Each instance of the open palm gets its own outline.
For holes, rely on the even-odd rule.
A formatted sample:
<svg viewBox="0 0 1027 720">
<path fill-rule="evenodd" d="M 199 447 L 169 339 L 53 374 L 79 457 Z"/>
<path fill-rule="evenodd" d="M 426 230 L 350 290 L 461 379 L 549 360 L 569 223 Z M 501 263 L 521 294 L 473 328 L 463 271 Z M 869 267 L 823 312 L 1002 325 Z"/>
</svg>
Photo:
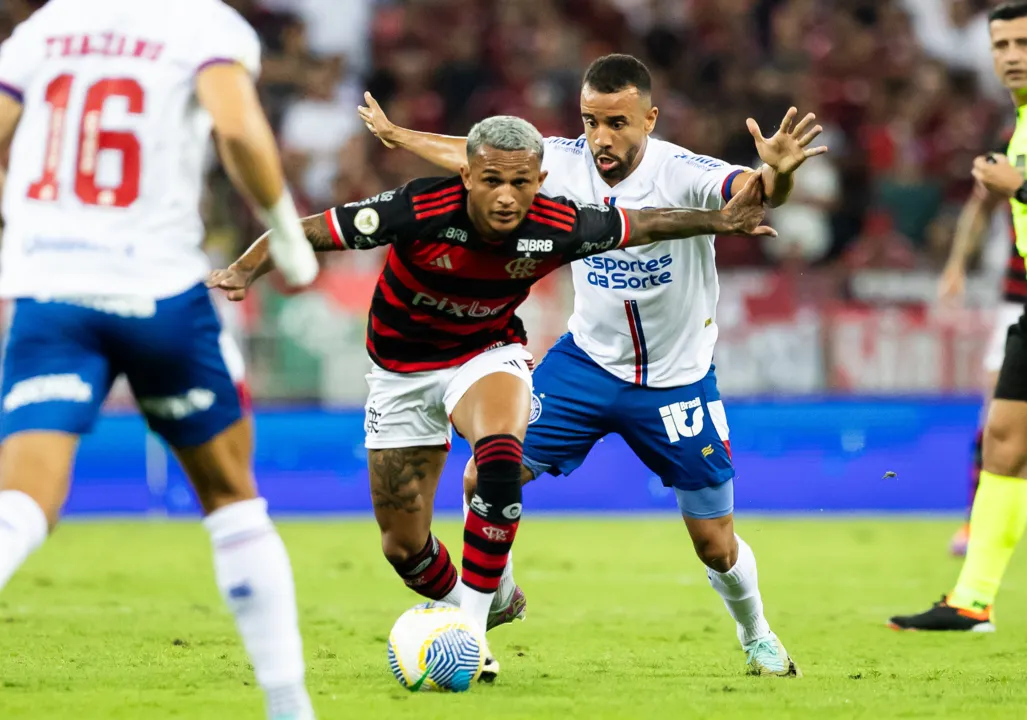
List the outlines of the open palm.
<svg viewBox="0 0 1027 720">
<path fill-rule="evenodd" d="M 809 113 L 799 122 L 792 126 L 799 111 L 791 106 L 784 117 L 777 132 L 769 138 L 764 137 L 756 121 L 750 117 L 746 122 L 747 128 L 754 139 L 758 153 L 762 161 L 779 173 L 786 175 L 792 173 L 809 158 L 826 153 L 829 149 L 825 146 L 808 147 L 822 131 L 822 127 L 818 124 L 809 129 L 816 118 L 813 113 Z"/>
</svg>

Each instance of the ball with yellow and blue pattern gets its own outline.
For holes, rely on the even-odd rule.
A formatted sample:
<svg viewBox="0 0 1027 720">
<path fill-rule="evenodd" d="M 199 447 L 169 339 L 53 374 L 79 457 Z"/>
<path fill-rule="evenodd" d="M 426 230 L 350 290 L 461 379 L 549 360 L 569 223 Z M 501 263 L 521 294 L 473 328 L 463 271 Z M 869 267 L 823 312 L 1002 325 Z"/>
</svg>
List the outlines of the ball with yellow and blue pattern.
<svg viewBox="0 0 1027 720">
<path fill-rule="evenodd" d="M 410 691 L 460 692 L 468 690 L 481 674 L 485 659 L 483 649 L 484 645 L 474 625 L 459 607 L 436 602 L 427 602 L 409 609 L 397 620 L 389 636 L 388 649 L 389 667 L 399 683 Z"/>
</svg>

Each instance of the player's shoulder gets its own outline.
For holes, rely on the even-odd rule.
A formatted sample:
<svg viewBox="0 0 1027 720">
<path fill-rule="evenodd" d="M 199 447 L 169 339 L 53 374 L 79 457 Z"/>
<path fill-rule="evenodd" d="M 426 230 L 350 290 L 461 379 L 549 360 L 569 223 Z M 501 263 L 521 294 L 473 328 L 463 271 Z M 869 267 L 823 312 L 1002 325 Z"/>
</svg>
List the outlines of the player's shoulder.
<svg viewBox="0 0 1027 720">
<path fill-rule="evenodd" d="M 544 145 L 543 167 L 551 174 L 555 170 L 563 177 L 564 171 L 575 172 L 584 158 L 590 156 L 585 136 L 581 135 L 577 138 L 549 137 L 545 138 Z"/>
<path fill-rule="evenodd" d="M 405 225 L 413 222 L 421 232 L 437 224 L 445 224 L 452 221 L 453 215 L 465 209 L 465 190 L 460 176 L 442 177 L 416 178 L 399 187 L 385 191 L 363 200 L 347 203 L 341 207 L 359 215 L 377 218 L 379 213 L 397 223 Z"/>
<path fill-rule="evenodd" d="M 176 0 L 172 3 L 162 3 L 155 8 L 133 8 L 133 12 L 147 12 L 146 16 L 138 17 L 138 22 L 159 35 L 170 47 L 174 55 L 183 57 L 190 63 L 222 59 L 241 61 L 250 71 L 256 73 L 260 64 L 261 42 L 256 31 L 237 10 L 221 0 Z M 122 0 L 109 0 L 116 3 Z"/>
<path fill-rule="evenodd" d="M 554 136 L 546 137 L 544 140 L 545 151 L 548 152 L 552 151 L 560 155 L 564 155 L 570 157 L 580 157 L 586 152 L 587 142 L 585 135 L 583 134 L 575 138 L 569 138 Z"/>
<path fill-rule="evenodd" d="M 447 177 L 438 177 L 416 178 L 397 189 L 398 194 L 411 208 L 414 213 L 414 218 L 419 221 L 427 221 L 463 209 L 466 191 L 462 179 L 457 175 Z"/>
<path fill-rule="evenodd" d="M 448 177 L 433 177 L 415 178 L 400 186 L 377 194 L 362 200 L 346 203 L 342 206 L 349 208 L 396 201 L 401 202 L 417 203 L 453 197 L 462 197 L 463 189 L 463 183 L 458 175 Z"/>
<path fill-rule="evenodd" d="M 440 176 L 438 177 L 425 177 L 412 179 L 402 186 L 403 191 L 411 197 L 418 197 L 436 192 L 451 193 L 465 191 L 461 176 Z"/>
<path fill-rule="evenodd" d="M 700 173 L 730 168 L 730 164 L 725 161 L 715 157 L 696 153 L 679 145 L 651 137 L 646 152 L 655 151 L 660 159 L 658 166 L 661 171 L 668 173 L 675 174 L 696 172 Z"/>
<path fill-rule="evenodd" d="M 226 30 L 238 31 L 256 37 L 256 32 L 243 16 L 233 7 L 220 0 L 189 0 L 197 6 L 195 11 L 202 14 L 198 16 L 204 18 L 205 23 L 209 21 L 215 27 Z"/>
<path fill-rule="evenodd" d="M 5 43 L 12 44 L 36 38 L 52 31 L 53 26 L 72 23 L 83 14 L 82 8 L 73 2 L 66 0 L 52 0 L 36 10 L 26 19 L 17 25 Z"/>
<path fill-rule="evenodd" d="M 551 196 L 539 194 L 535 198 L 529 208 L 526 218 L 533 225 L 532 230 L 536 232 L 557 235 L 573 232 L 579 217 L 583 214 L 608 213 L 611 209 L 607 204 L 597 204 L 581 203 L 561 195 Z"/>
</svg>

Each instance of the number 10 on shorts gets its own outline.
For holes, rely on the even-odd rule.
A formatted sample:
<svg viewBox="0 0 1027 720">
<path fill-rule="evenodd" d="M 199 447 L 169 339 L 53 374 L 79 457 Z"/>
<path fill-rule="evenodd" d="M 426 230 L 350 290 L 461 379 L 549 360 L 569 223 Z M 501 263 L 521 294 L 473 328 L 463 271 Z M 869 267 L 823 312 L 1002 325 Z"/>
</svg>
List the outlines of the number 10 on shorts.
<svg viewBox="0 0 1027 720">
<path fill-rule="evenodd" d="M 696 437 L 702 432 L 704 421 L 704 413 L 699 397 L 689 401 L 677 402 L 660 408 L 660 412 L 670 443 L 676 443 L 683 437 Z M 688 413 L 689 409 L 694 409 L 690 424 L 689 422 Z"/>
</svg>

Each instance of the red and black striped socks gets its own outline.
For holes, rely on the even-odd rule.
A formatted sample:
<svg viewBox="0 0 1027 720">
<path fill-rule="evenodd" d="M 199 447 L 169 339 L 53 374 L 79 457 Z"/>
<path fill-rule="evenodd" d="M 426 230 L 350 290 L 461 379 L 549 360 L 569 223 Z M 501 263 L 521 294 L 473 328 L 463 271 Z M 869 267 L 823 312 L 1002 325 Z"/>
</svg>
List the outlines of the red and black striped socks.
<svg viewBox="0 0 1027 720">
<path fill-rule="evenodd" d="M 432 600 L 459 603 L 457 596 L 449 597 L 455 591 L 458 578 L 456 569 L 444 544 L 433 535 L 429 535 L 428 541 L 421 551 L 399 564 L 394 564 L 394 568 L 408 587 L 419 594 Z"/>
<path fill-rule="evenodd" d="M 522 456 L 522 441 L 514 435 L 488 435 L 474 444 L 474 456 L 478 471 L 478 485 L 465 521 L 462 572 L 463 588 L 462 607 L 485 629 L 492 598 L 500 583 L 517 530 L 522 508 L 522 489 L 520 480 Z"/>
</svg>

